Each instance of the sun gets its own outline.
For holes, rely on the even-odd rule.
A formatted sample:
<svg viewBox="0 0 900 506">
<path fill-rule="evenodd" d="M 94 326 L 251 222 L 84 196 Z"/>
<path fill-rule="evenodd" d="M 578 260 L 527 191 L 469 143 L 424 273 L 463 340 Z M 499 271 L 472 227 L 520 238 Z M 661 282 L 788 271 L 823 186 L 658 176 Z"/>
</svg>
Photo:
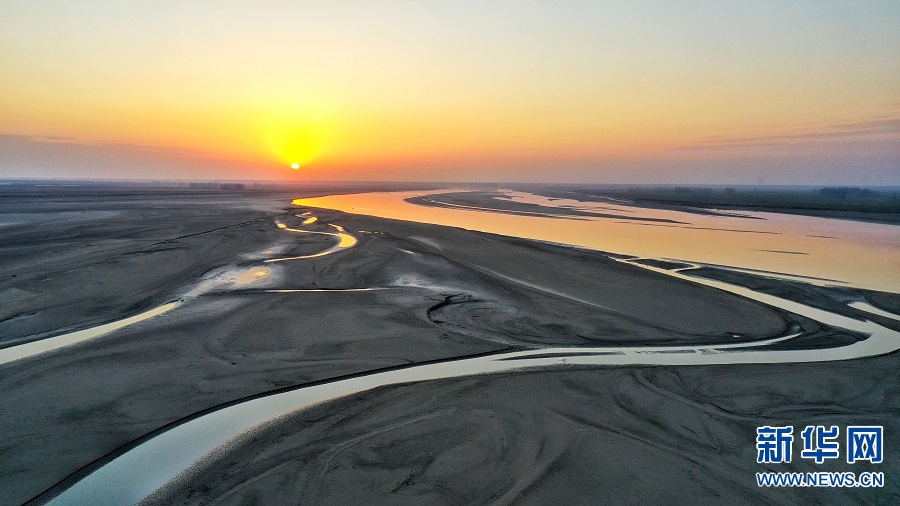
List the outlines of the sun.
<svg viewBox="0 0 900 506">
<path fill-rule="evenodd" d="M 298 171 L 305 171 L 310 163 L 320 158 L 330 150 L 334 133 L 334 118 L 327 101 L 320 97 L 298 97 L 289 96 L 279 97 L 277 93 L 268 103 L 262 104 L 257 126 L 260 139 L 266 147 L 272 161 L 278 161 L 282 167 Z"/>
</svg>

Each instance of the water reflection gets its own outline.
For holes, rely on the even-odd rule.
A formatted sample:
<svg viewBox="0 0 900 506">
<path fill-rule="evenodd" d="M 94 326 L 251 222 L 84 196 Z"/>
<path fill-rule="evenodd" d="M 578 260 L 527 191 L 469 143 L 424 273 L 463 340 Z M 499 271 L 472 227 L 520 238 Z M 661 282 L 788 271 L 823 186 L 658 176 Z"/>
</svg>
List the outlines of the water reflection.
<svg viewBox="0 0 900 506">
<path fill-rule="evenodd" d="M 236 280 L 238 284 L 242 285 L 251 283 L 266 276 L 270 274 L 269 269 L 259 268 L 255 268 L 250 270 L 239 275 Z"/>
<path fill-rule="evenodd" d="M 356 245 L 358 241 L 341 226 L 333 224 L 328 225 L 338 231 L 336 233 L 315 231 L 292 228 L 281 222 L 276 223 L 278 228 L 295 233 L 324 235 L 333 237 L 338 240 L 337 244 L 317 253 L 312 254 L 278 258 L 265 260 L 265 263 L 272 263 L 292 260 L 316 258 L 322 257 Z M 317 222 L 317 218 L 313 216 L 304 220 L 303 224 Z M 311 213 L 304 213 L 305 216 Z"/>
<path fill-rule="evenodd" d="M 458 227 L 480 231 L 567 244 L 640 257 L 677 259 L 700 263 L 724 265 L 796 276 L 835 280 L 853 286 L 892 292 L 900 292 L 900 227 L 889 225 L 795 215 L 749 211 L 724 215 L 703 215 L 670 210 L 650 209 L 612 202 L 595 203 L 554 199 L 518 192 L 506 192 L 509 199 L 540 205 L 622 213 L 639 217 L 671 220 L 685 224 L 651 223 L 614 219 L 580 217 L 576 220 L 502 214 L 472 209 L 424 207 L 406 203 L 404 199 L 428 194 L 421 192 L 383 192 L 339 195 L 295 200 L 296 205 L 334 209 L 360 214 Z"/>
<path fill-rule="evenodd" d="M 74 332 L 2 349 L 0 349 L 0 364 L 4 364 L 79 343 L 91 339 L 105 335 L 117 330 L 169 312 L 180 305 L 181 301 L 174 301 L 128 318 Z"/>
</svg>

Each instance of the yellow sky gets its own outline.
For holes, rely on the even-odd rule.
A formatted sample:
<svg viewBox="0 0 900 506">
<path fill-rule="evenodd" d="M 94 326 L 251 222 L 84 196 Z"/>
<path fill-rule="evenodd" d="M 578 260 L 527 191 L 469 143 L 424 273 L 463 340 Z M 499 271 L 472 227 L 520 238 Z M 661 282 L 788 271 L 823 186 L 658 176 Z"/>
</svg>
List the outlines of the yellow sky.
<svg viewBox="0 0 900 506">
<path fill-rule="evenodd" d="M 282 2 L 12 2 L 0 5 L 0 155 L 0 177 L 100 177 L 264 179 L 539 180 L 602 182 L 678 182 L 749 182 L 841 178 L 898 183 L 900 96 L 900 6 L 894 2 L 632 2 L 618 7 L 588 2 Z M 305 166 L 298 172 L 287 168 L 294 161 Z"/>
</svg>

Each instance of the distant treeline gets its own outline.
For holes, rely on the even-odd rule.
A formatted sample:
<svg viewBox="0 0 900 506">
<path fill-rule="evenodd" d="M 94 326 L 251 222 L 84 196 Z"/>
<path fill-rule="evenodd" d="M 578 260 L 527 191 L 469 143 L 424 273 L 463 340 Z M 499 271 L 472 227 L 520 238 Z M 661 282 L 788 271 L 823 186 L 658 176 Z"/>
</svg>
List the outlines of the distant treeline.
<svg viewBox="0 0 900 506">
<path fill-rule="evenodd" d="M 822 216 L 839 217 L 900 224 L 900 201 L 897 189 L 888 187 L 873 189 L 858 187 L 787 187 L 743 186 L 728 187 L 722 186 L 666 186 L 644 187 L 592 188 L 581 186 L 561 186 L 555 194 L 552 190 L 542 190 L 541 195 L 561 198 L 597 199 L 602 201 L 607 197 L 629 200 L 636 204 L 667 207 L 672 206 L 703 207 L 707 208 L 789 212 Z"/>
<path fill-rule="evenodd" d="M 882 197 L 884 193 L 880 191 L 859 187 L 824 187 L 813 191 L 824 197 L 843 199 L 850 198 Z M 673 187 L 658 187 L 653 190 L 662 193 L 669 192 L 685 194 L 691 193 L 704 194 L 711 194 L 717 192 L 721 192 L 727 194 L 733 194 L 737 191 L 732 187 L 700 187 L 677 186 Z M 893 196 L 897 192 L 889 192 L 887 196 Z M 629 190 L 633 192 L 641 190 L 636 188 Z M 750 191 L 759 191 L 755 187 Z"/>
<path fill-rule="evenodd" d="M 245 185 L 241 183 L 223 183 L 213 182 L 203 183 L 193 182 L 189 183 L 188 187 L 194 189 L 214 189 L 236 191 L 240 191 L 245 189 Z"/>
<path fill-rule="evenodd" d="M 881 192 L 866 188 L 852 187 L 826 187 L 819 189 L 819 194 L 823 196 L 842 199 L 851 198 L 855 198 L 876 197 L 881 196 Z"/>
</svg>

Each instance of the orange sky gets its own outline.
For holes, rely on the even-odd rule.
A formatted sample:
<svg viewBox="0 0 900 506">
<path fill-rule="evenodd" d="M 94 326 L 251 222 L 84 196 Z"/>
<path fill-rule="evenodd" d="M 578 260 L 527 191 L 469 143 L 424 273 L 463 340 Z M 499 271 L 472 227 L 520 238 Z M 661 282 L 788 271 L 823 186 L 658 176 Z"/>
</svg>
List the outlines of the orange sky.
<svg viewBox="0 0 900 506">
<path fill-rule="evenodd" d="M 79 177 L 168 179 L 403 180 L 478 181 L 900 184 L 900 5 L 895 2 L 632 2 L 618 6 L 576 1 L 438 2 L 169 2 L 12 2 L 0 7 L 0 177 Z"/>
</svg>

